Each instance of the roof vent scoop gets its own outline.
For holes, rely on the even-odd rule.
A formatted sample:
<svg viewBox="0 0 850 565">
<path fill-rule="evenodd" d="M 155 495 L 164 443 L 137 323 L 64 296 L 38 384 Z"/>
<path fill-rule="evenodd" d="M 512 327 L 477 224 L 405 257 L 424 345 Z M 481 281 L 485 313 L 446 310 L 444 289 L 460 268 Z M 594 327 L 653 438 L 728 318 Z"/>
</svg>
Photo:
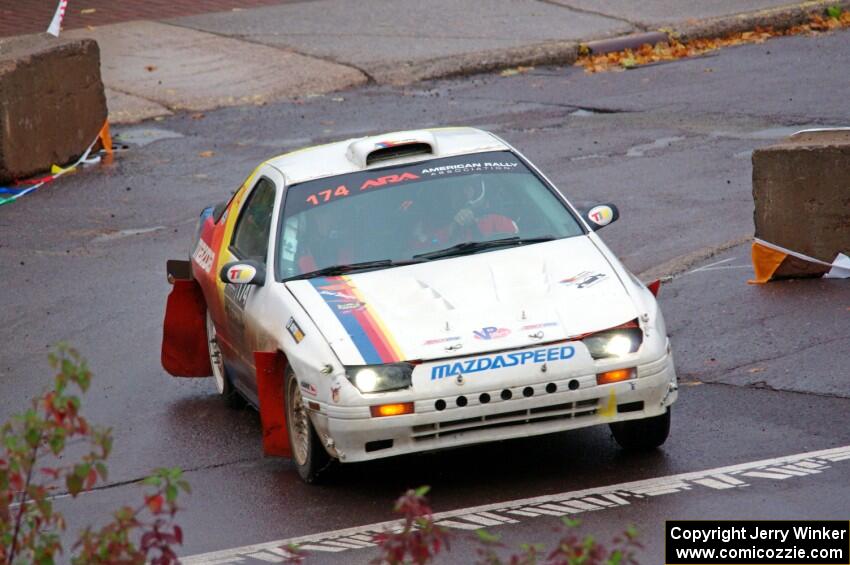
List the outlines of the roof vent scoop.
<svg viewBox="0 0 850 565">
<path fill-rule="evenodd" d="M 346 155 L 349 161 L 362 168 L 381 162 L 405 158 L 417 155 L 436 155 L 436 140 L 431 132 L 423 131 L 408 131 L 394 133 L 379 137 L 362 138 L 351 143 L 348 147 Z"/>
</svg>

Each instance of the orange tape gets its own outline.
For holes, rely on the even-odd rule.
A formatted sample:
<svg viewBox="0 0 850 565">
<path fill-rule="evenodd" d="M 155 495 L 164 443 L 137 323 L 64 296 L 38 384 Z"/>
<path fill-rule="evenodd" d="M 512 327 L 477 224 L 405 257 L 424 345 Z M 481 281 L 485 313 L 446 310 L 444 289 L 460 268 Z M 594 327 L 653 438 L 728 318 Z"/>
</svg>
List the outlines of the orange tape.
<svg viewBox="0 0 850 565">
<path fill-rule="evenodd" d="M 753 242 L 752 247 L 752 261 L 755 274 L 755 278 L 747 282 L 751 284 L 763 284 L 769 281 L 782 263 L 787 258 L 787 254 L 760 244 L 757 242 Z"/>
</svg>

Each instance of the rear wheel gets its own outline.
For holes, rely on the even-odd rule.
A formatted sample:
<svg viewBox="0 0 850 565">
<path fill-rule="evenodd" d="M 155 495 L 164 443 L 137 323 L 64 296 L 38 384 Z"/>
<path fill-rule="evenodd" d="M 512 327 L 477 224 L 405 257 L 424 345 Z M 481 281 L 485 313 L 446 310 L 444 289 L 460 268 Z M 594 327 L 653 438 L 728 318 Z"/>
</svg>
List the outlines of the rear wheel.
<svg viewBox="0 0 850 565">
<path fill-rule="evenodd" d="M 285 390 L 286 420 L 293 461 L 301 478 L 308 483 L 313 483 L 317 481 L 322 473 L 330 466 L 331 460 L 311 422 L 302 397 L 299 384 L 291 368 L 287 368 L 285 380 Z"/>
<path fill-rule="evenodd" d="M 671 417 L 671 410 L 668 406 L 666 412 L 658 416 L 642 419 L 619 422 L 610 424 L 611 431 L 616 441 L 623 449 L 633 451 L 645 451 L 654 449 L 662 445 L 666 440 L 669 434 Z"/>
<path fill-rule="evenodd" d="M 217 341 L 215 326 L 208 309 L 206 315 L 206 325 L 208 346 L 210 363 L 217 392 L 225 401 L 228 406 L 238 408 L 244 406 L 244 402 L 239 394 L 232 385 L 223 362 L 222 354 Z"/>
</svg>

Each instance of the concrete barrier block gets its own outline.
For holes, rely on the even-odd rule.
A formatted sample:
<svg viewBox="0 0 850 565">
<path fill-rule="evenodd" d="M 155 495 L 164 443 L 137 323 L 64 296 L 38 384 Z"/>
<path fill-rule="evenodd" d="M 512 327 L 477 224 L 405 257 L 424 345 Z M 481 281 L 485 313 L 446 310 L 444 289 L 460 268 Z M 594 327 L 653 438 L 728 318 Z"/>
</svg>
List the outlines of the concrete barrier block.
<svg viewBox="0 0 850 565">
<path fill-rule="evenodd" d="M 98 44 L 92 39 L 56 39 L 44 33 L 0 40 L 0 183 L 29 177 L 49 169 L 52 164 L 65 164 L 79 157 L 96 137 L 107 117 L 106 101 L 100 71 L 100 54 Z"/>
<path fill-rule="evenodd" d="M 839 253 L 850 253 L 850 129 L 833 129 L 800 132 L 774 145 L 753 151 L 753 185 L 755 236 L 770 243 L 831 264 Z M 801 276 L 818 274 L 799 272 Z"/>
</svg>

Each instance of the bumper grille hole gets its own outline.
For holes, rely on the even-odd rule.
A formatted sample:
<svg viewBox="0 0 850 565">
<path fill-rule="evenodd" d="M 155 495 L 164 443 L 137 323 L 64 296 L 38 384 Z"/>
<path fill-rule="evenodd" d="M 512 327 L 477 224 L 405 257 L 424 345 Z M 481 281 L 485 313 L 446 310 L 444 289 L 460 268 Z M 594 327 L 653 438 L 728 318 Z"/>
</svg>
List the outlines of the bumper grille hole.
<svg viewBox="0 0 850 565">
<path fill-rule="evenodd" d="M 510 400 L 512 397 L 512 392 L 508 389 L 504 389 L 501 393 L 500 395 L 503 401 L 504 400 Z"/>
<path fill-rule="evenodd" d="M 482 404 L 490 403 L 489 402 L 491 398 L 489 394 L 487 393 L 482 393 L 479 397 L 479 402 Z"/>
<path fill-rule="evenodd" d="M 529 397 L 533 396 L 534 392 L 534 391 L 533 387 L 528 386 L 523 389 L 523 396 L 525 397 Z"/>
<path fill-rule="evenodd" d="M 468 403 L 467 397 L 463 396 L 459 396 L 456 400 L 456 402 L 457 406 L 461 407 L 465 407 Z"/>
<path fill-rule="evenodd" d="M 626 403 L 617 405 L 617 413 L 624 413 L 642 411 L 644 408 L 644 403 L 645 402 L 641 401 Z"/>
<path fill-rule="evenodd" d="M 446 404 L 445 400 L 441 399 L 439 399 L 435 402 L 435 406 L 436 410 L 441 411 L 445 409 L 446 408 Z"/>
<path fill-rule="evenodd" d="M 568 386 L 569 390 L 576 390 L 579 388 L 580 384 L 578 380 L 574 379 L 573 379 L 569 381 Z"/>
<path fill-rule="evenodd" d="M 552 393 L 556 392 L 558 386 L 554 383 L 550 383 L 546 385 L 545 389 L 547 393 Z"/>
<path fill-rule="evenodd" d="M 386 440 L 380 440 L 368 442 L 365 445 L 365 452 L 371 452 L 391 448 L 393 445 L 393 439 L 388 439 Z"/>
</svg>

